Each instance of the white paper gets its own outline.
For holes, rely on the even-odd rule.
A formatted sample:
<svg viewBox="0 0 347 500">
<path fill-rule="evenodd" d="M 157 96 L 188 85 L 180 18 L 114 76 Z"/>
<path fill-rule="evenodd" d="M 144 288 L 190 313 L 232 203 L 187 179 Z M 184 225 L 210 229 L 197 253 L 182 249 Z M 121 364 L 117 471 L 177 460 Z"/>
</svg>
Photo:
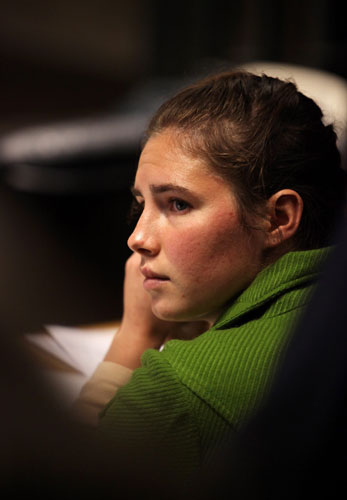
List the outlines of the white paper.
<svg viewBox="0 0 347 500">
<path fill-rule="evenodd" d="M 70 364 L 79 371 L 88 377 L 90 377 L 99 363 L 102 361 L 110 345 L 117 328 L 113 327 L 96 329 L 87 329 L 54 325 L 46 325 L 45 328 L 55 342 L 58 347 L 65 351 L 71 360 Z"/>
<path fill-rule="evenodd" d="M 26 335 L 26 339 L 44 351 L 49 353 L 65 363 L 69 366 L 74 368 L 74 361 L 66 350 L 59 345 L 56 341 L 50 334 L 44 333 L 33 333 Z"/>
<path fill-rule="evenodd" d="M 77 398 L 82 387 L 95 370 L 97 366 L 103 359 L 118 328 L 113 326 L 98 328 L 83 328 L 69 327 L 58 325 L 46 325 L 45 329 L 47 333 L 35 333 L 27 334 L 26 338 L 41 349 L 51 354 L 76 370 L 76 372 L 65 372 L 61 370 L 47 369 L 43 370 L 43 375 L 49 383 L 53 385 L 55 390 L 60 394 L 62 403 L 69 405 Z"/>
</svg>

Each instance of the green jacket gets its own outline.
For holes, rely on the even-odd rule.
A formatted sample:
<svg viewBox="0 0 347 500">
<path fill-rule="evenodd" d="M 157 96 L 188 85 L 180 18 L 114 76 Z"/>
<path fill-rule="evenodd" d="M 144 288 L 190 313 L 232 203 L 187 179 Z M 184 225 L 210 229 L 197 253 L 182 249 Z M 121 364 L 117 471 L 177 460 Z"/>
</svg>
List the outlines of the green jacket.
<svg viewBox="0 0 347 500">
<path fill-rule="evenodd" d="M 188 341 L 170 340 L 161 352 L 149 350 L 144 353 L 141 367 L 135 370 L 129 383 L 118 391 L 101 415 L 99 431 L 119 448 L 121 444 L 141 462 L 159 450 L 173 472 L 179 475 L 189 474 L 199 467 L 213 449 L 221 444 L 224 434 L 238 430 L 255 411 L 268 391 L 274 375 L 293 328 L 310 297 L 312 286 L 327 255 L 328 248 L 310 251 L 290 252 L 258 274 L 250 286 L 230 304 L 214 326 L 196 339 Z"/>
</svg>

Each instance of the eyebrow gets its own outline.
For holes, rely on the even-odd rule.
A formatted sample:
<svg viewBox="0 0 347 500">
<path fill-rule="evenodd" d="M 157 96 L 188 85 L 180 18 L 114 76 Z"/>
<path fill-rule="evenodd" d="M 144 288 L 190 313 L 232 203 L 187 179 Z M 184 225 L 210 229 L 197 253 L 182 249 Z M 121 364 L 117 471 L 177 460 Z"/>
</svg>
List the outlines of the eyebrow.
<svg viewBox="0 0 347 500">
<path fill-rule="evenodd" d="M 150 186 L 150 190 L 153 194 L 157 194 L 164 193 L 170 191 L 174 191 L 183 194 L 191 194 L 190 190 L 182 186 L 175 184 L 170 183 L 166 184 L 162 184 L 158 185 L 151 184 Z M 136 188 L 132 185 L 131 190 L 131 191 L 134 196 L 142 196 L 141 192 Z"/>
</svg>

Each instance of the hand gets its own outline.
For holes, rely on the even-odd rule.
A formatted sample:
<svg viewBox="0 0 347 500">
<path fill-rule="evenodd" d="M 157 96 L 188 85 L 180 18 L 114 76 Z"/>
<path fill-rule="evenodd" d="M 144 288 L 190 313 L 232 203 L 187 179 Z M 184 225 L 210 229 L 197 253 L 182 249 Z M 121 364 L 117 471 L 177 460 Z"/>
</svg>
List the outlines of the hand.
<svg viewBox="0 0 347 500">
<path fill-rule="evenodd" d="M 190 339 L 198 335 L 207 329 L 205 322 L 188 322 L 182 323 L 165 321 L 158 318 L 153 314 L 151 306 L 151 297 L 145 290 L 143 286 L 143 276 L 139 270 L 141 258 L 139 254 L 134 253 L 127 261 L 125 269 L 124 292 L 124 309 L 122 321 L 119 329 L 114 338 L 110 348 L 105 357 L 105 361 L 112 361 L 123 365 L 133 369 L 140 366 L 140 360 L 144 351 L 150 348 L 159 349 L 162 344 L 167 340 L 175 338 Z"/>
</svg>

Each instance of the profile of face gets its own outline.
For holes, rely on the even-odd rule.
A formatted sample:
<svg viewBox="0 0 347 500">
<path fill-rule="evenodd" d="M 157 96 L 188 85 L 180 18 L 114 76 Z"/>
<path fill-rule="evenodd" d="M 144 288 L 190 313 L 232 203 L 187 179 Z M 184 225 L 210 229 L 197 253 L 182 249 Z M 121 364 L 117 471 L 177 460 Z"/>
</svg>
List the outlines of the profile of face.
<svg viewBox="0 0 347 500">
<path fill-rule="evenodd" d="M 159 318 L 172 321 L 206 320 L 211 324 L 215 321 L 226 303 L 249 285 L 262 267 L 265 236 L 263 231 L 246 229 L 241 222 L 238 203 L 230 185 L 199 160 L 186 155 L 172 131 L 165 131 L 150 138 L 141 154 L 133 190 L 136 200 L 142 207 L 141 215 L 135 228 L 128 241 L 129 248 L 141 255 L 140 269 L 143 275 L 143 286 L 150 295 L 153 313 Z"/>
</svg>

